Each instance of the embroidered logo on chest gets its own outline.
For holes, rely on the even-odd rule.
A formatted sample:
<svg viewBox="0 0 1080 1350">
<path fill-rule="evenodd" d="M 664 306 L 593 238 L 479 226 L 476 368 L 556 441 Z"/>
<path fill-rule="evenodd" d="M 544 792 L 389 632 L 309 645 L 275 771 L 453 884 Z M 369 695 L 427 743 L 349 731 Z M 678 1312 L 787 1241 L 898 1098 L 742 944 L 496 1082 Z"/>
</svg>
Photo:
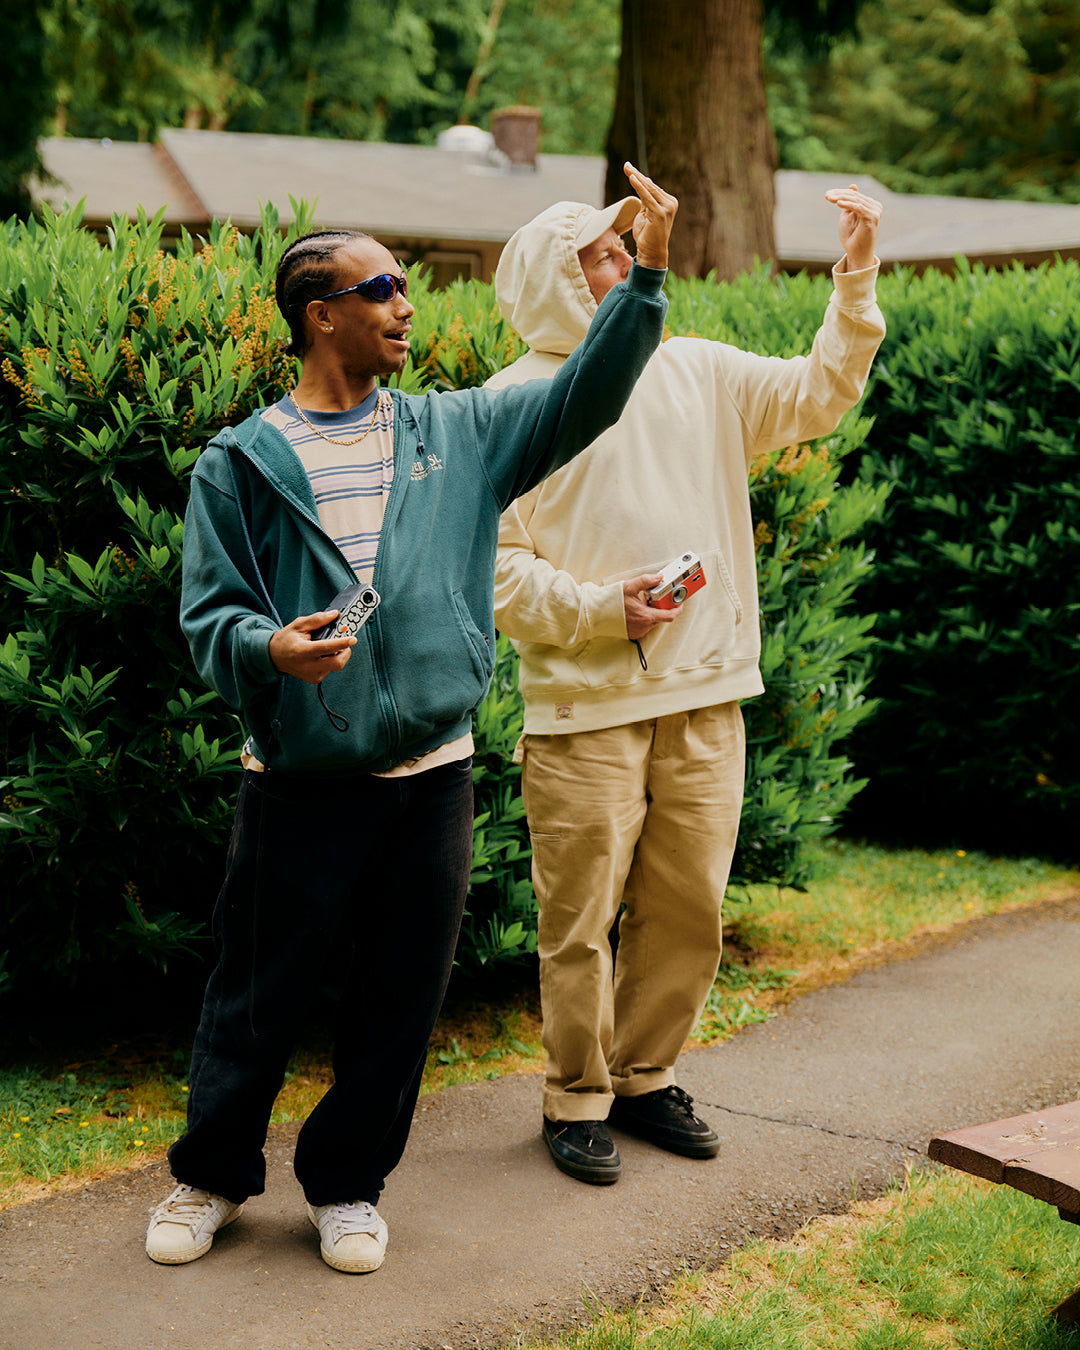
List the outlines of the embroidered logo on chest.
<svg viewBox="0 0 1080 1350">
<path fill-rule="evenodd" d="M 418 458 L 413 461 L 410 477 L 410 481 L 421 481 L 432 473 L 443 469 L 444 465 L 440 457 L 435 453 L 429 453 L 424 460 Z"/>
<path fill-rule="evenodd" d="M 555 720 L 573 720 L 574 716 L 574 706 L 571 701 L 570 703 L 559 703 L 555 704 Z"/>
</svg>

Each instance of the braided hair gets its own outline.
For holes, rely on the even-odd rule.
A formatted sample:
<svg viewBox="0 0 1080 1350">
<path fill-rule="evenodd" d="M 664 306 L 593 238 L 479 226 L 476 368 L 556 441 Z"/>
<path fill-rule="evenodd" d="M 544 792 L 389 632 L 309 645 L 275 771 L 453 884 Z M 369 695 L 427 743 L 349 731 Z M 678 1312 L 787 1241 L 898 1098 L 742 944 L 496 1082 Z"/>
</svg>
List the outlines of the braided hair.
<svg viewBox="0 0 1080 1350">
<path fill-rule="evenodd" d="M 275 294 L 278 307 L 289 327 L 291 337 L 285 352 L 292 356 L 303 356 L 308 345 L 304 322 L 307 303 L 335 288 L 338 275 L 334 260 L 338 251 L 351 240 L 370 238 L 365 232 L 345 230 L 322 230 L 304 235 L 295 240 L 282 255 L 276 273 Z"/>
</svg>

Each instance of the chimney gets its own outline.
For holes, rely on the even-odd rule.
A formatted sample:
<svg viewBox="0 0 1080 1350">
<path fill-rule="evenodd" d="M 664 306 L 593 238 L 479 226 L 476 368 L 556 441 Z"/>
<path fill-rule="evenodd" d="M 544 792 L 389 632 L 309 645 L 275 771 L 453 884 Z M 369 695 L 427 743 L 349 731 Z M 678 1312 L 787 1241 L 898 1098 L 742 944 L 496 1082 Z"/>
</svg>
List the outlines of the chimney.
<svg viewBox="0 0 1080 1350">
<path fill-rule="evenodd" d="M 505 154 L 513 170 L 536 170 L 540 125 L 540 109 L 524 105 L 520 105 L 494 111 L 489 118 L 496 149 Z"/>
</svg>

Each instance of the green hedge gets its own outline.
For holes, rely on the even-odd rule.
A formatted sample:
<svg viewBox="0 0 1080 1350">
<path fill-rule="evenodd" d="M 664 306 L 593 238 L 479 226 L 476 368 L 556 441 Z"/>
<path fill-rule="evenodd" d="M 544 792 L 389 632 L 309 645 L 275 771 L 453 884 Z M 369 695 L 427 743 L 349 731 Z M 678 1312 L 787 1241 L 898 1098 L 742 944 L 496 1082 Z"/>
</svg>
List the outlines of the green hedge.
<svg viewBox="0 0 1080 1350">
<path fill-rule="evenodd" d="M 207 917 L 220 876 L 238 773 L 239 721 L 199 685 L 176 620 L 183 510 L 189 471 L 208 436 L 248 407 L 280 396 L 295 378 L 294 364 L 282 355 L 283 325 L 272 303 L 272 277 L 283 243 L 272 213 L 251 239 L 215 223 L 205 244 L 184 236 L 172 254 L 159 251 L 161 220 L 116 221 L 103 246 L 80 229 L 77 212 L 0 228 L 0 775 L 0 910 L 8 987 L 101 986 L 108 973 L 197 958 L 200 979 L 208 958 Z M 840 458 L 860 447 L 870 424 L 853 414 L 835 436 L 811 448 L 794 448 L 757 465 L 752 490 L 758 524 L 768 695 L 747 705 L 751 771 L 735 880 L 803 880 L 806 841 L 829 831 L 857 787 L 842 743 L 868 712 L 864 665 L 870 623 L 848 604 L 871 564 L 858 536 L 883 503 L 885 488 L 864 482 L 838 486 Z M 521 955 L 535 946 L 535 905 L 528 879 L 528 844 L 510 755 L 521 724 L 512 651 L 501 641 L 496 680 L 476 719 L 477 822 L 472 892 L 460 956 L 473 967 Z M 465 284 L 434 294 L 415 277 L 414 357 L 406 387 L 478 383 L 516 354 L 520 347 L 492 308 L 491 288 Z M 758 350 L 805 349 L 828 292 L 803 279 L 776 287 L 760 276 L 731 289 L 673 283 L 672 329 L 720 335 L 727 315 L 755 324 Z"/>
<path fill-rule="evenodd" d="M 219 699 L 200 687 L 177 622 L 180 552 L 188 473 L 206 439 L 244 405 L 287 383 L 292 365 L 280 355 L 279 325 L 262 281 L 280 246 L 273 228 L 252 241 L 216 225 L 205 248 L 185 237 L 173 256 L 159 251 L 161 221 L 116 222 L 104 248 L 79 228 L 78 214 L 47 215 L 43 224 L 7 225 L 0 242 L 0 567 L 0 750 L 3 766 L 1 912 L 9 976 L 43 985 L 89 977 L 136 954 L 164 967 L 179 952 L 205 949 L 206 917 L 219 879 L 236 778 L 239 723 Z"/>
<path fill-rule="evenodd" d="M 1071 261 L 1027 271 L 1017 267 L 999 273 L 961 265 L 955 278 L 935 273 L 886 277 L 881 289 L 890 332 L 864 406 L 876 419 L 873 441 L 859 466 L 860 482 L 889 485 L 888 505 L 866 534 L 879 562 L 858 603 L 878 615 L 874 691 L 883 701 L 880 712 L 852 741 L 852 755 L 873 781 L 854 811 L 853 825 L 880 838 L 1080 858 L 1080 706 L 1076 697 L 1080 660 L 1080 266 Z"/>
</svg>

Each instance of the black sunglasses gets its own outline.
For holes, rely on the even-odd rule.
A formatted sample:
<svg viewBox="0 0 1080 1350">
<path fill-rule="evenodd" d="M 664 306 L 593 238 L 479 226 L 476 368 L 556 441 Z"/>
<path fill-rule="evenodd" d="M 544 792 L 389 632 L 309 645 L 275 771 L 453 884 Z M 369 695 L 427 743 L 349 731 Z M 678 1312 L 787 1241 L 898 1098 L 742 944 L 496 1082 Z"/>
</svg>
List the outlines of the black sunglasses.
<svg viewBox="0 0 1080 1350">
<path fill-rule="evenodd" d="M 314 301 L 320 301 L 356 293 L 371 301 L 386 302 L 399 293 L 407 298 L 408 281 L 404 271 L 398 276 L 387 274 L 380 274 L 343 289 L 316 297 Z"/>
</svg>

